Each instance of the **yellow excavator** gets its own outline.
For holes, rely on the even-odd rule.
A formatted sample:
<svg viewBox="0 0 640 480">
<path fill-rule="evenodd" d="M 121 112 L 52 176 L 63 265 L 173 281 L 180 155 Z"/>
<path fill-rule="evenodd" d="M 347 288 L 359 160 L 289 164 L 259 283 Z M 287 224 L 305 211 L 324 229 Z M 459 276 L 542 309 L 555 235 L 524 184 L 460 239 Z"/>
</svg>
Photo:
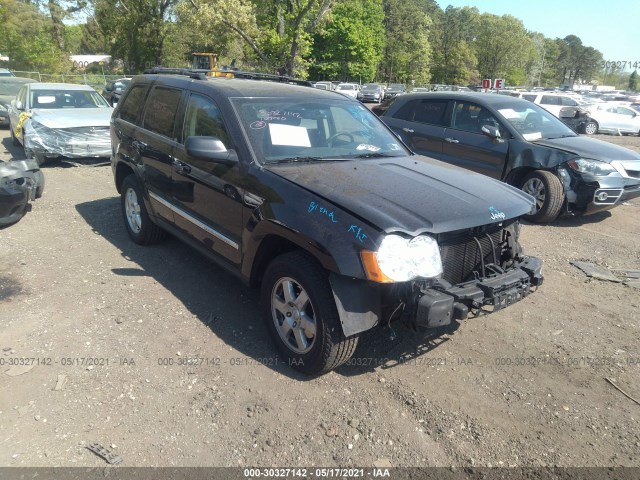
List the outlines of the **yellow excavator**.
<svg viewBox="0 0 640 480">
<path fill-rule="evenodd" d="M 219 67 L 216 53 L 198 53 L 194 52 L 192 55 L 192 69 L 197 70 L 209 70 L 206 74 L 207 76 L 218 77 L 234 77 L 233 69 L 228 69 L 228 67 L 223 67 L 223 70 Z"/>
</svg>

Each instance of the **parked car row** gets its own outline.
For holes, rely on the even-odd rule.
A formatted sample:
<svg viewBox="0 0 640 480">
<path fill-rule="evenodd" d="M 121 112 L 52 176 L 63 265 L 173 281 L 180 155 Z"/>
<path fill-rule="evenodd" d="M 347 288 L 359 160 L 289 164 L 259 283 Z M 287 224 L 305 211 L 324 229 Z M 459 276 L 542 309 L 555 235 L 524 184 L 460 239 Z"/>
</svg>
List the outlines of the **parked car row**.
<svg viewBox="0 0 640 480">
<path fill-rule="evenodd" d="M 22 144 L 28 156 L 42 161 L 53 156 L 110 156 L 124 227 L 133 242 L 143 245 L 159 242 L 168 231 L 247 283 L 261 288 L 262 313 L 275 344 L 292 365 L 308 374 L 324 373 L 346 362 L 354 352 L 361 333 L 402 318 L 417 328 L 441 328 L 488 308 L 501 309 L 525 298 L 543 283 L 541 260 L 525 255 L 519 241 L 520 219 L 547 223 L 563 213 L 586 214 L 608 209 L 640 194 L 640 154 L 576 134 L 547 110 L 526 99 L 460 92 L 407 93 L 402 84 L 388 87 L 379 118 L 346 92 L 371 90 L 373 102 L 382 88 L 344 89 L 341 95 L 318 88 L 238 78 L 221 81 L 199 73 L 160 69 L 134 77 L 123 90 L 114 110 L 90 87 L 60 84 L 28 83 L 21 86 L 8 111 L 13 143 Z M 41 191 L 37 162 L 31 160 L 19 173 L 2 171 L 17 193 L 14 213 L 19 215 L 23 198 L 36 198 Z"/>
</svg>

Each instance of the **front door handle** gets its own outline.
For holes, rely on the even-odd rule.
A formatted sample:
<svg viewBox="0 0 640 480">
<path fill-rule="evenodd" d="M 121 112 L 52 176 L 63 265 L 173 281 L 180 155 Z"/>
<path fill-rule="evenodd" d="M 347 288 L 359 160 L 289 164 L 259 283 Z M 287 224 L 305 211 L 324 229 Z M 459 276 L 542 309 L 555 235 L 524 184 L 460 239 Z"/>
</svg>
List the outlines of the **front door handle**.
<svg viewBox="0 0 640 480">
<path fill-rule="evenodd" d="M 409 128 L 406 128 L 406 127 L 402 129 L 404 132 L 409 133 L 414 133 L 414 130 Z"/>
<path fill-rule="evenodd" d="M 459 143 L 459 140 L 447 137 L 446 139 L 445 137 L 445 141 L 449 142 L 447 143 L 451 143 L 455 144 Z"/>
<path fill-rule="evenodd" d="M 191 166 L 185 163 L 178 160 L 173 160 L 172 164 L 174 169 L 177 173 L 185 175 L 191 173 Z"/>
</svg>

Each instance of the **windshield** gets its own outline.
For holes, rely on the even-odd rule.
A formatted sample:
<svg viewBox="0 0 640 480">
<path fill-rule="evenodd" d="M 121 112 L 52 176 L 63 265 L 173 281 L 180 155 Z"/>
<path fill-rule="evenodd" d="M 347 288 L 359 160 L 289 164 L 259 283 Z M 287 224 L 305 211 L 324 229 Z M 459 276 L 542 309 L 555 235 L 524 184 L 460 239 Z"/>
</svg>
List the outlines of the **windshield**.
<svg viewBox="0 0 640 480">
<path fill-rule="evenodd" d="M 38 89 L 32 90 L 30 95 L 31 108 L 51 109 L 74 108 L 110 108 L 109 104 L 95 90 L 52 90 Z"/>
<path fill-rule="evenodd" d="M 23 85 L 26 83 L 24 82 L 0 81 L 0 95 L 11 96 L 15 96 Z"/>
<path fill-rule="evenodd" d="M 362 87 L 362 91 L 375 91 L 379 90 L 379 86 L 375 84 L 367 84 L 369 85 L 365 85 Z"/>
<path fill-rule="evenodd" d="M 557 118 L 542 108 L 534 104 L 506 102 L 496 106 L 497 110 L 502 117 L 522 135 L 525 140 L 532 141 L 544 138 L 548 139 L 569 136 L 577 136 L 574 132 Z"/>
<path fill-rule="evenodd" d="M 404 156 L 408 153 L 393 134 L 388 131 L 378 118 L 360 103 L 337 98 L 325 98 L 314 100 L 302 97 L 285 97 L 283 98 L 235 98 L 232 102 L 240 118 L 242 126 L 256 156 L 262 162 L 274 162 L 289 159 L 299 159 L 313 161 L 324 161 L 386 156 Z"/>
<path fill-rule="evenodd" d="M 398 84 L 391 84 L 388 90 L 391 91 L 403 91 L 404 89 L 404 85 Z"/>
<path fill-rule="evenodd" d="M 354 90 L 355 86 L 353 85 L 338 85 L 337 90 Z"/>
</svg>

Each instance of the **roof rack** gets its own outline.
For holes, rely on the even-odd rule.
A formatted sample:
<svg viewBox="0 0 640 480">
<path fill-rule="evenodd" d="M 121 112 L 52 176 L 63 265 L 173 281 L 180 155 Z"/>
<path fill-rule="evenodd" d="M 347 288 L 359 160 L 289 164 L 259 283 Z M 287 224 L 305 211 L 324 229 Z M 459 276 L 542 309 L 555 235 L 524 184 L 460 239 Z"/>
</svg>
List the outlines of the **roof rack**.
<svg viewBox="0 0 640 480">
<path fill-rule="evenodd" d="M 286 76 L 242 71 L 235 68 L 226 68 L 217 70 L 195 69 L 156 67 L 144 71 L 145 74 L 167 74 L 182 75 L 201 80 L 218 77 L 237 78 L 278 82 L 279 83 L 285 83 L 313 87 L 311 82 L 304 80 L 296 79 Z M 214 72 L 217 75 L 207 75 Z"/>
</svg>

